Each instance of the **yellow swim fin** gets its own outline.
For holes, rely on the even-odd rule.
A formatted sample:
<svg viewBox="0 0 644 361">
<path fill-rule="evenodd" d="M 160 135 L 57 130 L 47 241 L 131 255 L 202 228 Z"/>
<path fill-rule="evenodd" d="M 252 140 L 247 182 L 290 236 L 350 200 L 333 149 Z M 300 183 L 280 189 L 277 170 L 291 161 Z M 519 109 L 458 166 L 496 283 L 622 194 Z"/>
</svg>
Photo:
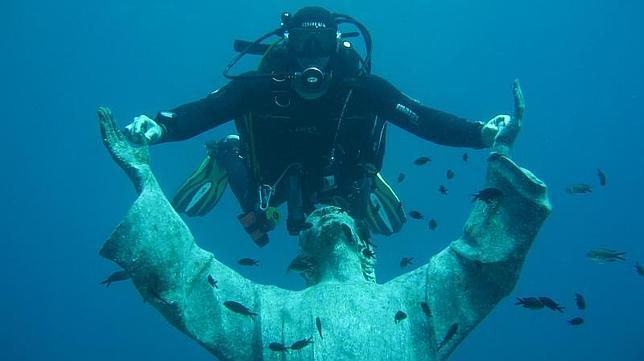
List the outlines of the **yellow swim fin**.
<svg viewBox="0 0 644 361">
<path fill-rule="evenodd" d="M 367 213 L 366 220 L 370 230 L 375 233 L 379 234 L 388 235 L 399 232 L 406 221 L 406 215 L 399 199 L 387 182 L 386 182 L 379 172 L 374 177 L 373 191 L 370 195 L 369 204 L 367 208 Z"/>
<path fill-rule="evenodd" d="M 177 191 L 172 201 L 173 206 L 177 212 L 186 214 L 189 216 L 202 216 L 209 212 L 219 201 L 227 188 L 228 180 L 228 175 L 225 169 L 220 166 L 216 159 L 216 148 L 208 146 L 208 154 L 199 167 L 191 174 Z"/>
</svg>

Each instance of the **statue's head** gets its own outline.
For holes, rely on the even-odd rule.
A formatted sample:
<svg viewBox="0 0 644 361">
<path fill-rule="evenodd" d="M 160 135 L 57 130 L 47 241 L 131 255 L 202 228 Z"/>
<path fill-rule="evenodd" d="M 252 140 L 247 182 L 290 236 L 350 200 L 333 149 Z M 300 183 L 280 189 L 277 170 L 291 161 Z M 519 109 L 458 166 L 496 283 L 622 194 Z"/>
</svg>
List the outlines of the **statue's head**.
<svg viewBox="0 0 644 361">
<path fill-rule="evenodd" d="M 333 206 L 327 206 L 313 211 L 307 219 L 308 228 L 301 232 L 299 238 L 300 252 L 298 256 L 311 262 L 311 268 L 302 273 L 309 285 L 317 283 L 319 276 L 319 263 L 330 258 L 341 260 L 354 259 L 361 263 L 363 275 L 367 281 L 375 282 L 375 255 L 373 247 L 369 240 L 369 233 L 365 226 L 359 224 L 343 209 Z"/>
</svg>

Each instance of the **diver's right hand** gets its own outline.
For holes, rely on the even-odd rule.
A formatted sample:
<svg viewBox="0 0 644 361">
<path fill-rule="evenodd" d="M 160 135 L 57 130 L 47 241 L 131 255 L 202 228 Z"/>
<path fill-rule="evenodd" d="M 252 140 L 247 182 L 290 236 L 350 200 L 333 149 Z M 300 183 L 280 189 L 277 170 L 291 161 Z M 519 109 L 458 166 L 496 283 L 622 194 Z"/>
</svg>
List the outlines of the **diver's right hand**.
<svg viewBox="0 0 644 361">
<path fill-rule="evenodd" d="M 145 115 L 140 115 L 133 120 L 130 124 L 125 127 L 126 133 L 131 141 L 140 144 L 155 144 L 162 138 L 164 131 L 160 125 L 152 119 Z"/>
</svg>

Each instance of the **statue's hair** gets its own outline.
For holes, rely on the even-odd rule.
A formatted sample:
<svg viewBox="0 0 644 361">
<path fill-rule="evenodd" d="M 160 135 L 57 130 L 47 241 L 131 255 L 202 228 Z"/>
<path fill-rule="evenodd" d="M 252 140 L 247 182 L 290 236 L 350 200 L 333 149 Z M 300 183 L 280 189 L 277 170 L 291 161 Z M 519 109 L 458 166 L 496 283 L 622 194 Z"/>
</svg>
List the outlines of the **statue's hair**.
<svg viewBox="0 0 644 361">
<path fill-rule="evenodd" d="M 374 247 L 369 241 L 369 232 L 366 225 L 356 221 L 340 208 L 333 206 L 327 206 L 316 210 L 308 217 L 308 221 L 312 226 L 300 234 L 300 247 L 298 256 L 312 261 L 310 268 L 302 273 L 308 285 L 317 284 L 319 277 L 319 272 L 317 258 L 318 254 L 313 254 L 309 251 L 314 248 L 318 248 L 333 247 L 340 238 L 358 255 L 361 263 L 362 271 L 365 280 L 376 283 L 375 268 L 375 264 L 376 260 Z M 335 219 L 341 218 L 341 222 L 335 223 L 331 226 L 322 227 L 330 216 L 335 216 Z"/>
</svg>

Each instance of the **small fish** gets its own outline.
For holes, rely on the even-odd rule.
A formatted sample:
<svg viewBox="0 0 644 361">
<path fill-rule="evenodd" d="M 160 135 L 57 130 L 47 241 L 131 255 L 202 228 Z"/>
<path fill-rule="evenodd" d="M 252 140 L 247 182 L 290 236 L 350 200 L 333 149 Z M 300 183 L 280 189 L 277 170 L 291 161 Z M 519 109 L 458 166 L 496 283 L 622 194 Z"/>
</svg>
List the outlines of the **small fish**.
<svg viewBox="0 0 644 361">
<path fill-rule="evenodd" d="M 414 162 L 414 164 L 420 166 L 424 165 L 430 162 L 431 160 L 431 158 L 425 156 L 417 158 Z"/>
<path fill-rule="evenodd" d="M 239 260 L 238 261 L 237 263 L 244 266 L 259 266 L 259 261 L 254 259 L 248 258 L 243 258 Z"/>
<path fill-rule="evenodd" d="M 404 181 L 406 177 L 405 173 L 400 173 L 397 178 L 397 183 L 400 183 Z"/>
<path fill-rule="evenodd" d="M 597 175 L 599 179 L 599 184 L 602 186 L 606 186 L 607 182 L 607 178 L 605 172 L 598 168 L 597 171 Z"/>
<path fill-rule="evenodd" d="M 557 303 L 552 299 L 548 297 L 539 297 L 539 301 L 545 306 L 550 309 L 554 311 L 564 312 L 565 308 Z"/>
<path fill-rule="evenodd" d="M 287 347 L 281 343 L 275 342 L 273 342 L 268 345 L 269 349 L 275 352 L 284 352 L 288 351 L 288 347 Z"/>
<path fill-rule="evenodd" d="M 453 179 L 455 175 L 454 171 L 450 169 L 448 169 L 446 173 L 446 178 L 449 180 Z"/>
<path fill-rule="evenodd" d="M 462 156 L 463 161 L 466 162 L 468 161 L 469 157 L 468 153 L 464 153 Z"/>
<path fill-rule="evenodd" d="M 537 297 L 530 297 L 524 298 L 516 297 L 517 301 L 514 305 L 520 305 L 525 308 L 533 310 L 541 309 L 545 306 L 544 305 Z"/>
<path fill-rule="evenodd" d="M 644 266 L 643 266 L 638 262 L 636 262 L 634 267 L 636 272 L 639 276 L 644 276 Z"/>
<path fill-rule="evenodd" d="M 496 188 L 492 187 L 488 187 L 483 189 L 472 195 L 472 202 L 479 200 L 484 202 L 487 204 L 500 200 L 503 196 L 503 192 Z"/>
<path fill-rule="evenodd" d="M 424 219 L 424 215 L 420 212 L 416 210 L 413 210 L 409 212 L 409 216 L 414 219 L 419 220 L 420 220 Z"/>
<path fill-rule="evenodd" d="M 404 312 L 399 310 L 395 315 L 394 320 L 395 323 L 397 324 L 401 321 L 407 318 L 407 314 Z"/>
<path fill-rule="evenodd" d="M 625 259 L 626 252 L 620 251 L 604 248 L 591 249 L 593 250 L 588 251 L 586 255 L 588 259 L 598 263 L 612 263 L 620 261 L 624 261 Z"/>
<path fill-rule="evenodd" d="M 313 261 L 312 257 L 299 255 L 291 261 L 287 269 L 287 272 L 304 272 L 309 270 L 313 268 Z"/>
<path fill-rule="evenodd" d="M 400 262 L 400 267 L 403 268 L 408 266 L 412 264 L 413 257 L 403 257 Z"/>
<path fill-rule="evenodd" d="M 316 326 L 317 328 L 321 339 L 323 339 L 322 330 L 322 326 L 321 321 L 319 317 L 316 317 Z"/>
<path fill-rule="evenodd" d="M 212 288 L 218 288 L 217 281 L 210 275 L 208 275 L 207 280 L 209 284 Z"/>
<path fill-rule="evenodd" d="M 129 273 L 126 271 L 121 270 L 123 271 L 117 271 L 108 276 L 108 278 L 101 282 L 99 283 L 105 285 L 105 287 L 109 287 L 113 282 L 123 281 L 129 279 L 130 277 Z"/>
<path fill-rule="evenodd" d="M 313 337 L 312 336 L 307 339 L 305 339 L 299 340 L 295 342 L 290 346 L 291 350 L 297 350 L 301 349 L 310 344 L 313 343 L 312 339 Z"/>
<path fill-rule="evenodd" d="M 438 222 L 434 219 L 430 219 L 428 223 L 428 228 L 433 231 L 434 230 L 438 227 Z"/>
<path fill-rule="evenodd" d="M 458 331 L 458 325 L 459 324 L 455 323 L 449 329 L 447 333 L 439 345 L 438 344 L 437 350 L 439 350 L 446 344 L 455 336 Z"/>
<path fill-rule="evenodd" d="M 591 185 L 585 184 L 574 184 L 566 188 L 566 192 L 570 194 L 580 194 L 591 193 L 593 190 Z"/>
<path fill-rule="evenodd" d="M 375 252 L 372 250 L 367 248 L 363 248 L 362 250 L 362 254 L 366 257 L 369 258 L 375 258 Z"/>
<path fill-rule="evenodd" d="M 240 303 L 233 301 L 224 301 L 224 306 L 233 312 L 252 317 L 257 315 L 258 314 L 251 311 L 245 306 Z"/>
<path fill-rule="evenodd" d="M 581 310 L 585 310 L 586 308 L 586 302 L 584 296 L 578 293 L 576 293 L 575 296 L 575 301 L 578 309 Z"/>
<path fill-rule="evenodd" d="M 570 325 L 574 326 L 578 326 L 584 323 L 584 319 L 580 317 L 576 317 L 567 321 Z"/>
<path fill-rule="evenodd" d="M 448 190 L 444 185 L 440 185 L 439 190 L 439 191 L 442 195 L 446 195 L 448 194 Z"/>
<path fill-rule="evenodd" d="M 429 309 L 429 305 L 425 302 L 420 302 L 420 305 L 422 310 L 425 314 L 428 317 L 432 317 L 432 313 L 430 307 Z"/>
</svg>

